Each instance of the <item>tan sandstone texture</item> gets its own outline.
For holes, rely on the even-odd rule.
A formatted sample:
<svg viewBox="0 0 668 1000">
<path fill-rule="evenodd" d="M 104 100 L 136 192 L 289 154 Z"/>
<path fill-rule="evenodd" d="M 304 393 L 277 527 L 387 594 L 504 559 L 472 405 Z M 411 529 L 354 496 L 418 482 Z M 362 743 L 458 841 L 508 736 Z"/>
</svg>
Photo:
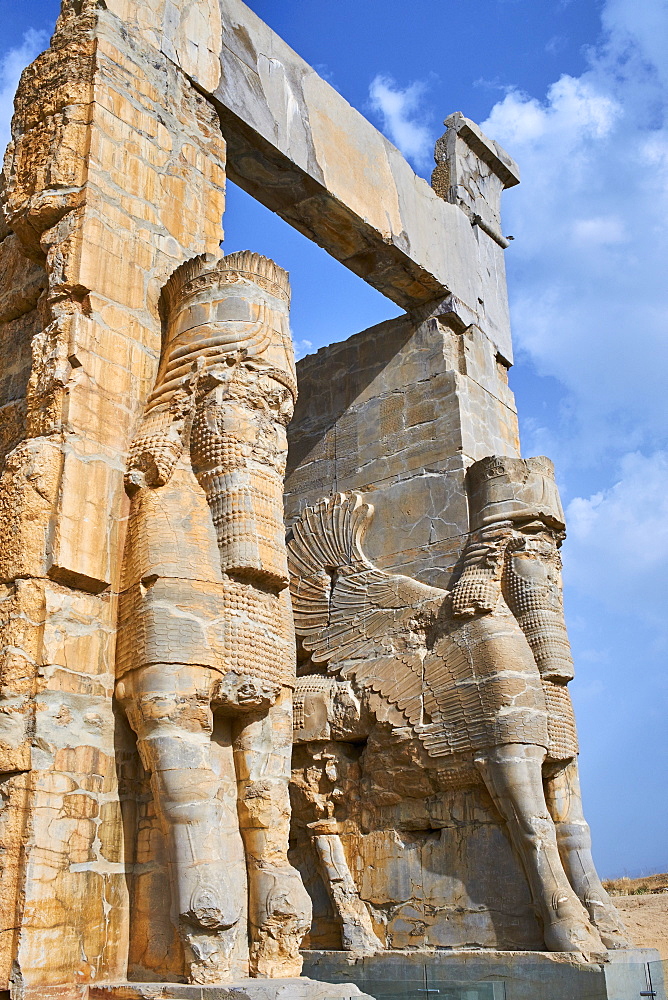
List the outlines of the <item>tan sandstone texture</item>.
<svg viewBox="0 0 668 1000">
<path fill-rule="evenodd" d="M 501 193 L 520 179 L 511 158 L 459 112 L 447 118 L 431 186 L 416 176 L 398 151 L 239 0 L 64 0 L 51 45 L 22 75 L 0 187 L 0 752 L 0 991 L 15 1000 L 90 1000 L 102 996 L 323 1000 L 359 991 L 300 979 L 303 944 L 355 957 L 434 948 L 548 949 L 584 962 L 628 941 L 594 869 L 579 795 L 575 727 L 567 686 L 573 669 L 562 610 L 559 553 L 565 523 L 548 458 L 521 459 L 514 401 L 506 379 L 512 356 L 500 220 Z M 289 326 L 289 280 L 280 266 L 250 250 L 225 256 L 220 250 L 226 174 L 407 311 L 295 365 Z"/>
<path fill-rule="evenodd" d="M 116 698 L 136 735 L 139 755 L 151 782 L 184 953 L 174 970 L 199 983 L 217 982 L 251 972 L 265 978 L 300 974 L 299 944 L 310 923 L 310 902 L 297 873 L 287 863 L 292 690 L 295 668 L 294 631 L 288 596 L 282 501 L 287 442 L 285 427 L 292 413 L 297 388 L 288 319 L 289 289 L 287 275 L 266 258 L 246 251 L 220 259 L 205 255 L 181 265 L 162 292 L 166 334 L 156 381 L 130 450 L 126 483 L 131 498 L 119 609 Z M 137 878 L 137 894 L 143 905 L 142 935 L 150 952 L 161 891 L 155 870 Z M 131 954 L 133 965 L 147 967 L 146 954 Z"/>
</svg>

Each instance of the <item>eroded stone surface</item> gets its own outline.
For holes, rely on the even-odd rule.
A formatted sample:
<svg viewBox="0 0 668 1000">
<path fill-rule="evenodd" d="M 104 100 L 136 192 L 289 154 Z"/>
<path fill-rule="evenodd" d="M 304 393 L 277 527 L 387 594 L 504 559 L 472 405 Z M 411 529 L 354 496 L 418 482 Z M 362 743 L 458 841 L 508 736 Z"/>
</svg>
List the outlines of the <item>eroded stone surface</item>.
<svg viewBox="0 0 668 1000">
<path fill-rule="evenodd" d="M 215 114 L 170 60 L 157 58 L 96 3 L 65 3 L 50 47 L 23 73 L 3 176 L 3 202 L 10 233 L 0 244 L 3 357 L 0 507 L 2 602 L 2 724 L 0 735 L 3 808 L 1 982 L 49 984 L 125 975 L 128 956 L 129 906 L 126 864 L 132 861 L 127 818 L 119 806 L 134 750 L 130 733 L 117 720 L 112 703 L 117 599 L 127 501 L 123 487 L 125 457 L 146 396 L 155 379 L 162 334 L 157 302 L 160 289 L 179 262 L 201 251 L 217 249 L 224 198 L 225 147 Z"/>
<path fill-rule="evenodd" d="M 461 309 L 450 301 L 430 311 L 422 320 L 403 317 L 383 323 L 298 362 L 300 394 L 289 434 L 290 443 L 286 484 L 286 515 L 289 524 L 302 507 L 337 489 L 360 491 L 373 496 L 375 515 L 366 543 L 368 554 L 380 567 L 398 569 L 427 583 L 446 587 L 464 545 L 469 526 L 465 474 L 470 463 L 492 454 L 519 455 L 519 434 L 514 400 L 507 381 L 507 364 L 492 343 Z"/>
<path fill-rule="evenodd" d="M 507 359 L 511 351 L 506 302 L 503 251 L 497 240 L 463 211 L 458 198 L 444 200 L 423 180 L 417 177 L 398 150 L 304 62 L 240 0 L 221 0 L 223 75 L 212 96 L 220 108 L 224 132 L 230 148 L 230 177 L 374 286 L 408 310 L 451 293 L 464 302 Z M 459 128 L 457 154 L 468 158 L 467 175 L 488 190 L 491 217 L 497 215 L 500 189 L 518 182 L 517 168 L 510 158 L 487 140 L 481 143 L 476 125 L 467 131 Z M 478 153 L 484 147 L 486 162 Z M 488 215 L 478 207 L 474 214 Z"/>
<path fill-rule="evenodd" d="M 363 988 L 382 995 L 386 987 L 395 988 L 395 984 L 406 984 L 406 989 L 420 990 L 426 970 L 430 986 L 447 994 L 454 984 L 458 992 L 489 993 L 493 984 L 515 1000 L 554 1000 L 569 997 L 595 997 L 599 1000 L 614 1000 L 619 997 L 635 997 L 647 988 L 647 962 L 657 962 L 657 952 L 648 947 L 610 953 L 606 962 L 583 965 L 571 954 L 522 951 L 485 951 L 470 949 L 438 953 L 412 950 L 353 960 L 342 952 L 313 951 L 306 954 L 305 967 L 310 974 L 339 979 L 351 979 Z M 663 986 L 663 976 L 655 965 L 653 986 L 660 993 Z"/>
</svg>

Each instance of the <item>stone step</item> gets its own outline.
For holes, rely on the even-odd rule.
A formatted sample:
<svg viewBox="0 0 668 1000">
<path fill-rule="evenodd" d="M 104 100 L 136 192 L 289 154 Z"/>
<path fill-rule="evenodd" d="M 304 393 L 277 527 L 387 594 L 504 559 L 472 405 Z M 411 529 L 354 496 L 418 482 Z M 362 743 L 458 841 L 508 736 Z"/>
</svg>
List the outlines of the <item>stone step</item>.
<svg viewBox="0 0 668 1000">
<path fill-rule="evenodd" d="M 202 985 L 163 983 L 115 983 L 93 985 L 89 986 L 87 1000 L 375 1000 L 353 984 L 331 984 L 306 978 L 291 978 L 270 980 L 246 979 L 227 984 Z"/>
</svg>

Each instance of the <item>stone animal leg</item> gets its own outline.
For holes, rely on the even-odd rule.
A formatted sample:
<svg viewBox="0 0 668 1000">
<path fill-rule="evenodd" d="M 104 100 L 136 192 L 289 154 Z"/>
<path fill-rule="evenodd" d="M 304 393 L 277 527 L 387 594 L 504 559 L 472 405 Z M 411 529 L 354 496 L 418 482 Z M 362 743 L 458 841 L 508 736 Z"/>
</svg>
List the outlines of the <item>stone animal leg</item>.
<svg viewBox="0 0 668 1000">
<path fill-rule="evenodd" d="M 243 850 L 236 813 L 236 794 L 231 803 L 225 793 L 225 776 L 211 740 L 213 719 L 209 698 L 211 670 L 163 663 L 134 670 L 117 683 L 117 695 L 138 738 L 138 752 L 150 776 L 155 803 L 168 845 L 172 893 L 192 981 L 202 983 L 220 982 L 233 975 L 246 974 L 243 916 L 246 882 Z M 227 780 L 234 779 L 234 766 L 230 747 Z"/>
<path fill-rule="evenodd" d="M 575 952 L 586 961 L 605 950 L 598 934 L 589 921 L 587 913 L 568 881 L 558 851 L 555 827 L 547 807 L 542 780 L 542 766 L 546 751 L 541 746 L 505 743 L 476 758 L 476 764 L 496 805 L 507 824 L 513 845 L 523 864 L 538 913 L 543 925 L 546 946 L 549 950 Z"/>
<path fill-rule="evenodd" d="M 617 912 L 601 883 L 592 858 L 590 830 L 583 813 L 577 761 L 574 760 L 554 776 L 545 781 L 546 802 L 555 824 L 558 847 L 566 873 L 576 893 L 587 909 L 593 924 L 597 927 L 604 945 L 611 949 L 632 947 L 625 934 L 625 930 Z"/>
<path fill-rule="evenodd" d="M 355 882 L 350 871 L 341 839 L 337 831 L 336 820 L 321 820 L 309 824 L 313 837 L 313 841 L 320 870 L 334 909 L 341 923 L 343 949 L 359 955 L 373 955 L 383 949 L 383 944 L 375 933 L 369 911 L 360 896 Z"/>
<path fill-rule="evenodd" d="M 276 703 L 263 714 L 255 714 L 242 721 L 234 746 L 235 762 L 239 787 L 239 814 L 241 831 L 245 844 L 249 886 L 249 921 L 251 940 L 250 959 L 251 975 L 268 978 L 300 976 L 302 965 L 299 946 L 311 923 L 311 904 L 299 874 L 289 863 L 287 857 L 290 815 L 289 784 L 292 747 L 292 695 L 290 689 L 284 688 Z"/>
</svg>

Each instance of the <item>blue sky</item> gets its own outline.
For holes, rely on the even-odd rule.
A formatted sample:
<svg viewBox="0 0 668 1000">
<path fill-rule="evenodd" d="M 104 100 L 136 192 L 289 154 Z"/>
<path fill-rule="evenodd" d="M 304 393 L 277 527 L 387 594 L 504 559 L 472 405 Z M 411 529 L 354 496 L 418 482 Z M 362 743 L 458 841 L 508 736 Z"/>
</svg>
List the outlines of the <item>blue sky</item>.
<svg viewBox="0 0 668 1000">
<path fill-rule="evenodd" d="M 409 8 L 396 0 L 251 0 L 251 6 L 350 101 L 388 135 L 425 177 L 430 174 L 433 145 L 448 114 L 458 109 L 482 124 L 519 161 L 524 181 L 504 197 L 504 231 L 517 237 L 506 253 L 517 363 L 510 375 L 519 406 L 524 455 L 546 453 L 555 460 L 570 525 L 564 553 L 567 611 L 577 670 L 572 689 L 580 727 L 585 808 L 593 830 L 595 854 L 603 876 L 668 871 L 668 677 L 668 344 L 665 267 L 668 224 L 668 129 L 666 125 L 668 4 L 662 0 L 414 0 Z M 229 188 L 225 251 L 247 247 L 268 254 L 292 272 L 294 334 L 302 354 L 398 313 L 394 306 L 233 186 Z M 46 45 L 59 5 L 53 0 L 0 1 L 0 144 L 6 141 L 12 94 L 21 67 Z"/>
</svg>

